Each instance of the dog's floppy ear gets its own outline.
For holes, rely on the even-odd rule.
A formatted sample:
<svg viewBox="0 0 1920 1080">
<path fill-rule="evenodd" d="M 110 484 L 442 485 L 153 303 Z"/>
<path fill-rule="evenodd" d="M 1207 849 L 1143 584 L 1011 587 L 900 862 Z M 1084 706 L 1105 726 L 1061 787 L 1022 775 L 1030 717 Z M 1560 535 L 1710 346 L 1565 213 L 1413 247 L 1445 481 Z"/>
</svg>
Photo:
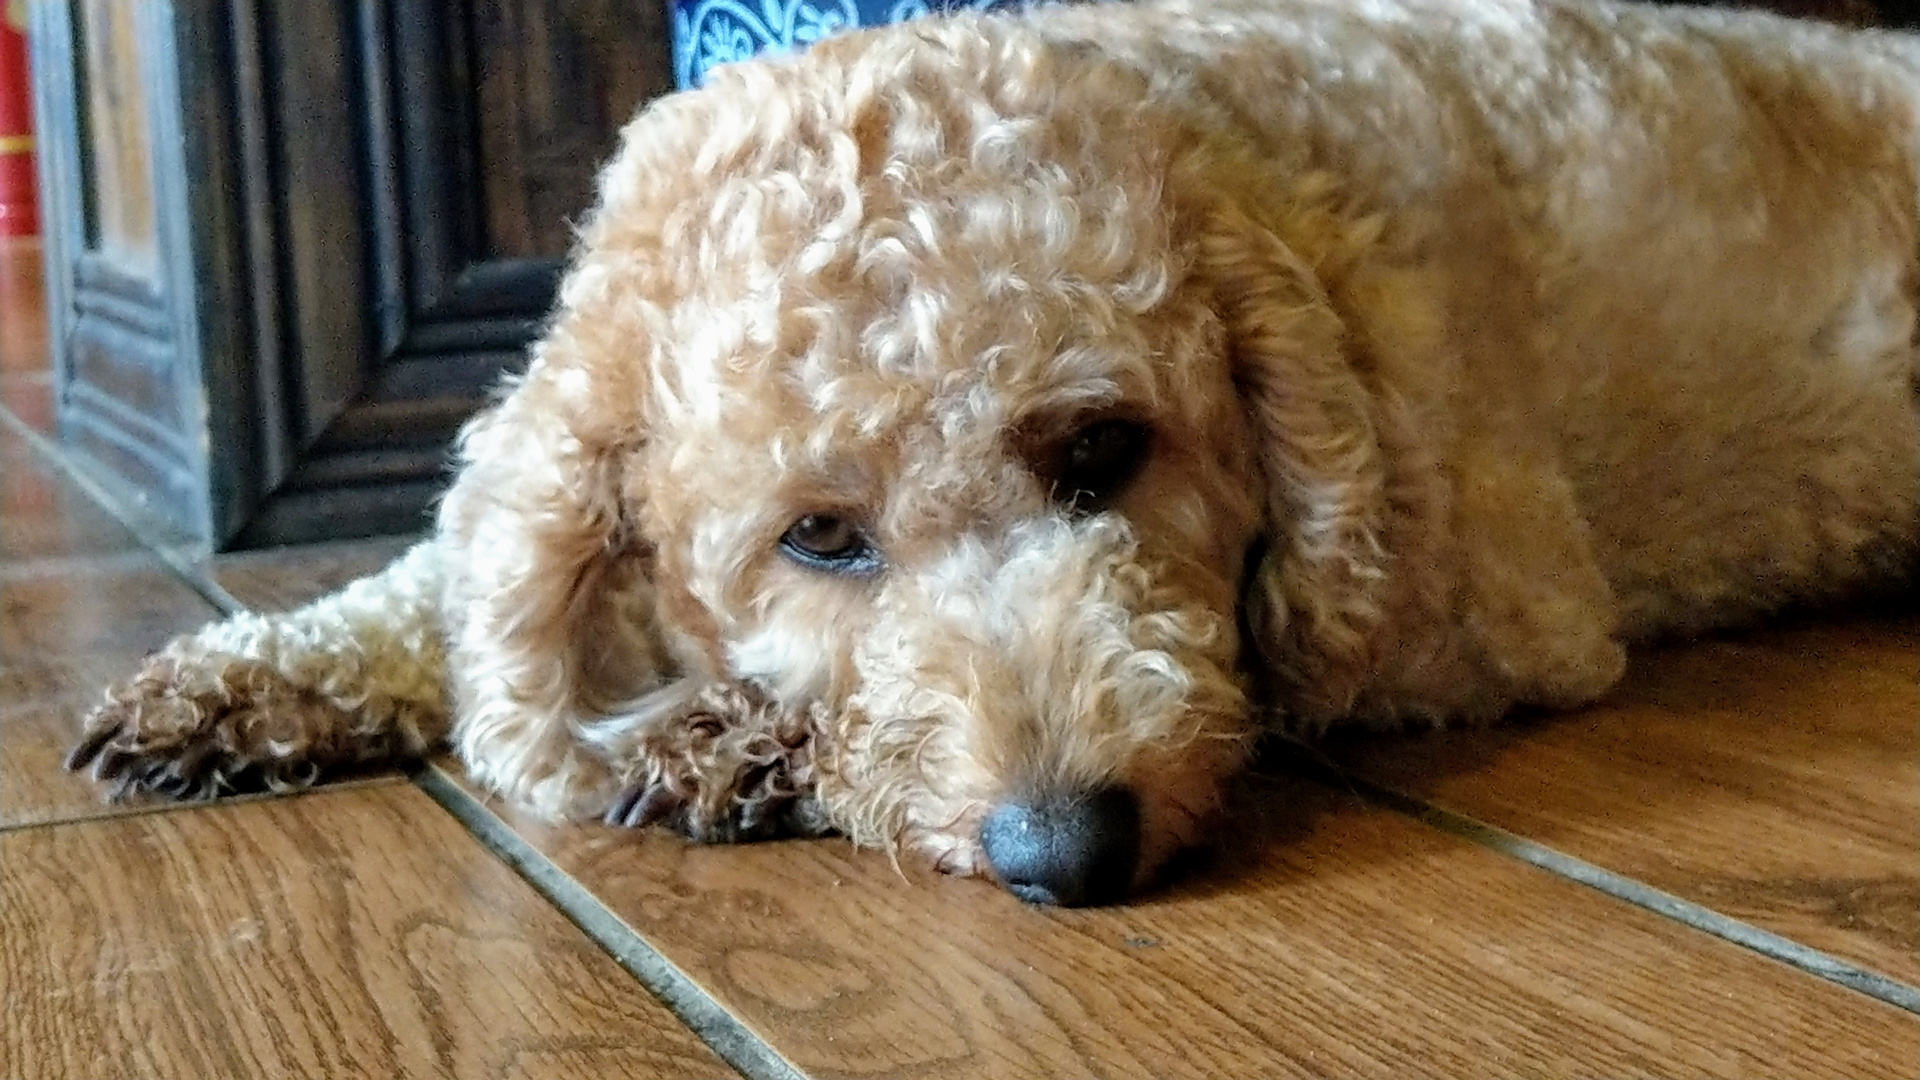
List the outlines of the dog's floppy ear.
<svg viewBox="0 0 1920 1080">
<path fill-rule="evenodd" d="M 1275 227 L 1288 215 L 1287 200 L 1261 200 L 1260 210 L 1224 197 L 1205 211 L 1197 240 L 1196 268 L 1227 330 L 1236 383 L 1254 437 L 1265 505 L 1266 543 L 1249 573 L 1242 603 L 1253 647 L 1294 713 L 1291 722 L 1313 724 L 1336 716 L 1351 705 L 1369 664 L 1370 633 L 1379 619 L 1386 557 L 1380 540 L 1385 516 L 1385 474 L 1375 403 L 1360 366 L 1363 349 L 1317 270 Z M 1317 247 L 1330 248 L 1348 241 L 1335 214 L 1307 206 L 1285 222 Z"/>
<path fill-rule="evenodd" d="M 588 368 L 596 343 L 582 342 L 564 315 L 539 348 L 526 376 L 510 384 L 500 402 L 469 424 L 460 441 L 460 475 L 441 507 L 440 535 L 447 548 L 449 579 L 445 626 L 458 718 L 453 739 L 476 779 L 521 805 L 551 817 L 594 811 L 609 786 L 605 763 L 581 742 L 582 732 L 611 707 L 666 682 L 671 674 L 654 613 L 650 550 L 633 527 L 636 493 L 628 482 L 629 462 L 640 447 L 637 388 L 621 372 Z"/>
<path fill-rule="evenodd" d="M 656 551 L 638 529 L 643 489 L 637 469 L 644 446 L 641 365 L 631 363 L 632 339 L 608 340 L 610 320 L 562 318 L 542 344 L 528 373 L 462 434 L 462 472 L 442 507 L 440 533 L 450 567 L 445 627 L 457 715 L 452 738 L 474 779 L 518 806 L 551 819 L 601 814 L 622 825 L 664 820 L 698 839 L 744 838 L 823 828 L 812 799 L 808 725 L 690 662 L 689 648 L 665 622 L 655 582 Z"/>
</svg>

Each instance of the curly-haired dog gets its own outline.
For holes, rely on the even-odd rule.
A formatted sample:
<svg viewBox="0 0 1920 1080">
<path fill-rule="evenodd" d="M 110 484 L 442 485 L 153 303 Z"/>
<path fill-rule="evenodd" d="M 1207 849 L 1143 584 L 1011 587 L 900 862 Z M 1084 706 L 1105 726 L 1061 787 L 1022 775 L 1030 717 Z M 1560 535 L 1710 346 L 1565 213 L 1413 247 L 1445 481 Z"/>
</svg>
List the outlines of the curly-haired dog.
<svg viewBox="0 0 1920 1080">
<path fill-rule="evenodd" d="M 917 852 L 952 873 L 990 873 L 1030 901 L 1117 899 L 1203 832 L 1258 730 L 1485 720 L 1521 703 L 1560 708 L 1595 700 L 1621 675 L 1624 644 L 1909 579 L 1920 544 L 1915 328 L 1920 246 L 1920 46 L 1913 40 L 1741 15 L 1539 0 L 1275 0 L 1238 6 L 1172 3 L 927 22 L 830 41 L 797 59 L 745 64 L 652 106 L 628 127 L 532 365 L 467 430 L 435 535 L 384 573 L 292 614 L 241 617 L 172 643 L 95 714 L 75 758 L 120 789 L 204 796 L 244 783 L 297 784 L 338 763 L 420 753 L 449 736 L 476 781 L 538 814 L 668 822 L 706 839 L 838 829 L 857 843 Z"/>
</svg>

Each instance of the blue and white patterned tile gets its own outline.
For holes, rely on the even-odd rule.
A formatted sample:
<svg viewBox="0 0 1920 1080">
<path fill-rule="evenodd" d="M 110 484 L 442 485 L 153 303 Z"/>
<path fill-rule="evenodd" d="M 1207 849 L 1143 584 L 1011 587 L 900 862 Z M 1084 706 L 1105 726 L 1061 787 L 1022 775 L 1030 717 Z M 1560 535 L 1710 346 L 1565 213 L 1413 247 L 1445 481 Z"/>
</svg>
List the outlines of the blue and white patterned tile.
<svg viewBox="0 0 1920 1080">
<path fill-rule="evenodd" d="M 935 14 L 1026 6 L 1035 0 L 673 0 L 673 55 L 676 83 L 683 88 L 698 86 L 711 68 L 767 52 L 798 51 L 827 36 L 858 27 L 884 25 Z"/>
</svg>

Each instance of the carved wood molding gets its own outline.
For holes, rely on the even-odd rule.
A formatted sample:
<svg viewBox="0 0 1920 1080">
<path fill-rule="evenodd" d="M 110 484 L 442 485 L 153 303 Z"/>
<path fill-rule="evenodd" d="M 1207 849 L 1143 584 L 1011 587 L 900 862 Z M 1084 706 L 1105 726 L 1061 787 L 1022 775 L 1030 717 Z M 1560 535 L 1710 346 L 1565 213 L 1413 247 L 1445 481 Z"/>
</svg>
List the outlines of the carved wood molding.
<svg viewBox="0 0 1920 1080">
<path fill-rule="evenodd" d="M 442 483 L 445 446 L 503 369 L 516 362 L 545 317 L 566 251 L 570 217 L 586 210 L 593 172 L 633 107 L 670 85 L 665 11 L 623 0 L 229 0 L 222 4 L 142 4 L 140 42 L 160 256 L 152 274 L 128 273 L 93 249 L 83 115 L 72 105 L 87 54 L 75 14 L 87 0 L 36 4 L 36 65 L 43 106 L 50 227 L 63 437 L 86 457 L 218 547 L 414 529 Z"/>
</svg>

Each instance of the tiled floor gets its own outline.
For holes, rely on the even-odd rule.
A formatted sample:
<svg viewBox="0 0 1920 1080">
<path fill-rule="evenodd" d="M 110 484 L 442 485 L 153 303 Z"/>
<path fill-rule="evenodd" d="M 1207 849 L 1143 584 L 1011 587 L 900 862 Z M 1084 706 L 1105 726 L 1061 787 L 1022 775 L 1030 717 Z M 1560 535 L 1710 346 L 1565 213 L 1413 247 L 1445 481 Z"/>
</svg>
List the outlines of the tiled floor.
<svg viewBox="0 0 1920 1080">
<path fill-rule="evenodd" d="M 1024 908 L 988 884 L 940 879 L 831 840 L 716 849 L 594 826 L 547 829 L 496 816 L 443 772 L 364 778 L 307 795 L 188 808 L 108 807 L 57 766 L 81 707 L 149 647 L 218 613 L 208 599 L 266 608 L 295 604 L 390 558 L 404 541 L 223 557 L 171 570 L 68 481 L 29 432 L 45 423 L 44 378 L 10 361 L 0 426 L 0 1077 L 512 1076 L 809 1077 L 1300 1076 L 1913 1077 L 1920 1063 L 1920 617 L 1893 613 L 1809 622 L 1647 656 L 1609 706 L 1467 736 L 1353 742 L 1328 748 L 1339 769 L 1280 761 L 1244 787 L 1230 837 L 1171 886 L 1125 908 L 1080 912 Z"/>
</svg>

